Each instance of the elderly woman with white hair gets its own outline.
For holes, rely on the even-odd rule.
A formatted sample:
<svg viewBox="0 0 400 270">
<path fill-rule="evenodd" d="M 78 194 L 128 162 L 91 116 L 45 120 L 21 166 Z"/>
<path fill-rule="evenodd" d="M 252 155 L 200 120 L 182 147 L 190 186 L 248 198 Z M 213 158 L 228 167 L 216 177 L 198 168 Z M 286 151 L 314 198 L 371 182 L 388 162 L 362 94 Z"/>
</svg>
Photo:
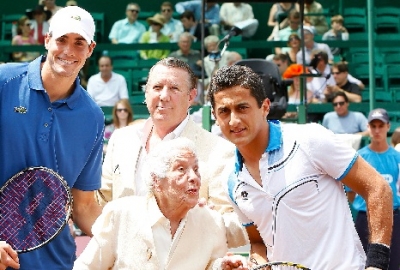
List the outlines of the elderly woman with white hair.
<svg viewBox="0 0 400 270">
<path fill-rule="evenodd" d="M 151 270 L 166 269 L 200 269 L 222 269 L 222 258 L 227 253 L 227 243 L 225 227 L 221 215 L 217 212 L 206 207 L 199 207 L 198 202 L 201 181 L 198 166 L 198 162 L 193 142 L 185 138 L 179 138 L 161 143 L 147 155 L 147 172 L 149 191 L 148 196 L 134 196 L 121 198 L 107 204 L 92 228 L 93 237 L 84 251 L 75 263 L 74 269 L 147 269 Z M 235 263 L 241 264 L 239 260 Z"/>
</svg>

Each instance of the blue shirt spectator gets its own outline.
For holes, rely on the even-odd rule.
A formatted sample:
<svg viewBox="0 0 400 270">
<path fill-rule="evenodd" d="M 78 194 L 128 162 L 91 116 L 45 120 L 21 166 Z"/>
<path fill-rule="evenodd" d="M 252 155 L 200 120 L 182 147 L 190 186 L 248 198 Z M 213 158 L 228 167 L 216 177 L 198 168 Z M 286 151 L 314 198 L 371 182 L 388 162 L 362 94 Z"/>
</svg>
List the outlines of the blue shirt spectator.
<svg viewBox="0 0 400 270">
<path fill-rule="evenodd" d="M 201 6 L 202 2 L 201 0 L 191 0 L 193 1 L 178 2 L 175 6 L 175 8 L 178 13 L 182 13 L 187 10 L 191 11 L 194 13 L 195 19 L 198 23 L 201 19 L 202 5 Z M 205 20 L 206 24 L 219 24 L 220 22 L 220 18 L 219 14 L 220 10 L 220 6 L 218 4 L 211 2 L 207 2 L 205 10 Z"/>
<path fill-rule="evenodd" d="M 109 35 L 109 38 L 113 44 L 123 43 L 127 44 L 138 43 L 142 35 L 146 30 L 144 25 L 138 22 L 137 23 L 137 18 L 140 11 L 140 7 L 136 4 L 128 4 L 126 10 L 126 18 L 115 22 L 113 26 Z"/>
</svg>

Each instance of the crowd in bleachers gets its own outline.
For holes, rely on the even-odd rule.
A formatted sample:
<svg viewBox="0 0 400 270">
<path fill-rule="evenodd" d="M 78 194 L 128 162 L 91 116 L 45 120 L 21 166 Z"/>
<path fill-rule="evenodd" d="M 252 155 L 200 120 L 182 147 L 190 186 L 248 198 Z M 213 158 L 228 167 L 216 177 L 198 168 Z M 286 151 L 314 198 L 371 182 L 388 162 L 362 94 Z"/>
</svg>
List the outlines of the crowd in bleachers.
<svg viewBox="0 0 400 270">
<path fill-rule="evenodd" d="M 180 93 L 188 108 L 193 104 L 202 105 L 206 102 L 204 96 L 211 78 L 221 66 L 230 66 L 247 56 L 247 48 L 237 48 L 222 50 L 224 54 L 218 54 L 220 43 L 236 37 L 230 36 L 236 27 L 242 32 L 236 41 L 251 40 L 260 24 L 259 18 L 255 18 L 250 4 L 244 3 L 225 3 L 220 5 L 216 2 L 207 2 L 205 20 L 202 24 L 200 17 L 201 1 L 196 0 L 176 3 L 164 2 L 159 6 L 160 10 L 148 12 L 146 18 L 141 15 L 142 11 L 138 3 L 129 3 L 125 9 L 125 18 L 114 23 L 109 34 L 101 37 L 107 36 L 109 44 L 139 44 L 176 43 L 177 50 L 150 47 L 138 50 L 109 50 L 100 52 L 98 59 L 94 62 L 87 61 L 87 66 L 80 75 L 82 84 L 95 102 L 102 107 L 112 107 L 112 122 L 105 127 L 103 154 L 107 149 L 107 143 L 114 131 L 132 124 L 134 119 L 134 109 L 131 105 L 142 104 L 145 99 L 143 88 L 151 67 L 154 78 L 157 74 L 153 64 L 170 56 L 188 63 L 196 78 L 192 80 L 190 101 L 185 100 L 186 96 Z M 400 143 L 397 126 L 400 126 L 400 113 L 393 112 L 391 120 L 384 109 L 384 119 L 371 115 L 367 119 L 363 113 L 350 110 L 350 104 L 368 101 L 371 85 L 368 77 L 370 64 L 368 50 L 345 49 L 330 45 L 329 41 L 342 41 L 353 40 L 353 34 L 357 37 L 357 31 L 365 31 L 365 25 L 356 26 L 358 16 L 354 10 L 354 18 L 347 13 L 341 14 L 328 14 L 321 4 L 313 0 L 305 0 L 305 18 L 302 22 L 298 4 L 290 3 L 277 3 L 272 5 L 268 21 L 263 23 L 271 27 L 271 34 L 266 40 L 285 42 L 287 47 L 276 47 L 262 58 L 276 65 L 282 80 L 286 80 L 288 103 L 292 105 L 325 103 L 332 105 L 332 113 L 308 113 L 308 121 L 321 123 L 336 134 L 354 134 L 362 136 L 369 136 L 369 125 L 376 120 L 383 122 L 391 135 L 393 131 L 392 145 L 398 147 Z M 40 45 L 44 44 L 52 16 L 63 7 L 56 5 L 56 0 L 41 0 L 35 8 L 26 10 L 26 14 L 18 18 L 15 25 L 11 25 L 9 40 L 11 45 Z M 394 102 L 400 101 L 400 53 L 383 48 L 377 48 L 375 53 L 376 101 Z M 7 61 L 24 62 L 31 61 L 39 56 L 39 52 L 21 51 L 16 50 Z M 399 28 L 391 26 L 389 21 L 377 20 L 376 34 L 386 34 L 394 29 L 400 33 L 400 11 L 398 17 Z M 201 42 L 203 25 L 206 36 L 204 40 L 205 58 L 199 50 L 192 48 L 193 44 Z M 166 78 L 173 77 L 166 64 L 158 67 L 160 74 Z M 297 119 L 297 112 L 285 113 L 285 119 Z M 153 87 L 153 99 L 161 98 Z M 65 5 L 78 5 L 77 1 L 67 1 Z M 157 131 L 152 125 L 149 136 Z M 2 37 L 6 36 L 6 28 L 2 27 Z M 186 108 L 180 112 L 188 118 Z M 377 26 L 381 24 L 387 27 L 385 31 Z M 197 96 L 194 90 L 196 82 Z M 305 46 L 301 47 L 302 38 Z M 176 99 L 177 105 L 182 100 Z M 97 72 L 89 72 L 90 68 Z M 179 75 L 176 79 L 183 80 Z M 157 84 L 155 78 L 153 84 Z"/>
<path fill-rule="evenodd" d="M 216 45 L 235 26 L 244 29 L 239 37 L 231 37 L 231 41 L 238 42 L 251 39 L 259 27 L 270 27 L 271 33 L 266 40 L 286 42 L 286 47 L 276 47 L 270 56 L 267 49 L 264 56 L 267 60 L 284 64 L 287 68 L 292 64 L 305 64 L 310 67 L 307 72 L 322 75 L 308 80 L 305 93 L 312 92 L 311 96 L 306 95 L 304 101 L 308 103 L 329 103 L 324 94 L 345 90 L 338 85 L 337 79 L 342 72 L 348 74 L 349 82 L 360 87 L 356 97 L 350 94 L 350 102 L 368 102 L 370 98 L 369 65 L 368 49 L 364 47 L 352 47 L 346 48 L 328 45 L 323 42 L 354 40 L 367 38 L 367 17 L 366 8 L 345 8 L 342 15 L 333 13 L 330 7 L 324 7 L 317 1 L 307 0 L 304 7 L 305 19 L 301 22 L 298 3 L 277 2 L 270 7 L 268 20 L 263 22 L 260 17 L 255 19 L 251 5 L 243 2 L 229 3 L 207 2 L 205 9 L 205 38 L 217 38 Z M 216 46 L 211 50 L 206 47 L 205 53 L 206 59 L 201 59 L 201 50 L 193 49 L 191 44 L 199 44 L 201 37 L 201 0 L 181 1 L 174 4 L 167 2 L 160 3 L 159 10 L 143 11 L 138 3 L 130 3 L 126 6 L 124 18 L 114 22 L 108 35 L 104 31 L 104 14 L 92 13 L 97 27 L 96 31 L 98 43 L 127 44 L 144 43 L 148 44 L 161 43 L 176 43 L 180 49 L 176 50 L 171 49 L 113 50 L 102 51 L 113 59 L 115 72 L 123 75 L 127 81 L 129 95 L 140 103 L 142 99 L 141 86 L 145 83 L 146 72 L 156 61 L 169 55 L 178 56 L 190 63 L 200 80 L 204 74 L 205 84 L 200 83 L 198 87 L 206 86 L 215 65 L 208 55 L 213 50 L 222 49 Z M 62 5 L 54 0 L 40 0 L 36 7 L 26 10 L 25 15 L 18 18 L 3 14 L 1 33 L 1 40 L 10 40 L 10 44 L 16 45 L 43 44 L 51 17 Z M 375 91 L 376 101 L 389 102 L 396 102 L 400 100 L 400 54 L 391 48 L 380 47 L 375 49 Z M 388 37 L 388 33 L 400 33 L 400 8 L 376 8 L 375 35 Z M 97 58 L 88 62 L 82 72 L 82 81 L 85 87 L 88 79 L 97 72 Z M 37 56 L 38 52 L 13 52 L 6 61 L 30 61 Z M 181 33 L 190 34 L 191 41 L 186 53 L 182 51 Z M 236 48 L 230 50 L 239 53 L 241 58 L 247 58 L 249 51 L 246 47 Z M 332 74 L 331 66 L 335 63 L 340 63 L 344 70 Z M 225 64 L 230 52 L 226 51 L 218 63 L 219 68 Z M 301 38 L 304 38 L 305 50 L 305 60 L 302 59 Z M 300 98 L 291 98 L 289 103 L 296 104 L 300 102 Z M 78 1 L 66 1 L 65 5 L 78 5 Z M 196 102 L 203 105 L 202 94 Z M 326 62 L 321 52 L 329 56 Z M 280 71 L 282 76 L 285 71 L 281 66 Z M 299 33 L 302 22 L 304 31 Z M 95 57 L 100 57 L 98 52 Z"/>
</svg>

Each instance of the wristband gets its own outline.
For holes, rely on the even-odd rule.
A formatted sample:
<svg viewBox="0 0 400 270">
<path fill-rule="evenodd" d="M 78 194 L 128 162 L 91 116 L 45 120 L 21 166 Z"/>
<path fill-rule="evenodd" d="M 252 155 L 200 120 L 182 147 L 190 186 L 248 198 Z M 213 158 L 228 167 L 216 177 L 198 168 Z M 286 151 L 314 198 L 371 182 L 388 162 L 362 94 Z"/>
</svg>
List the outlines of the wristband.
<svg viewBox="0 0 400 270">
<path fill-rule="evenodd" d="M 372 267 L 378 268 L 383 270 L 387 270 L 389 266 L 390 254 L 390 247 L 386 245 L 378 243 L 371 243 L 368 248 L 366 264 L 365 268 Z"/>
</svg>

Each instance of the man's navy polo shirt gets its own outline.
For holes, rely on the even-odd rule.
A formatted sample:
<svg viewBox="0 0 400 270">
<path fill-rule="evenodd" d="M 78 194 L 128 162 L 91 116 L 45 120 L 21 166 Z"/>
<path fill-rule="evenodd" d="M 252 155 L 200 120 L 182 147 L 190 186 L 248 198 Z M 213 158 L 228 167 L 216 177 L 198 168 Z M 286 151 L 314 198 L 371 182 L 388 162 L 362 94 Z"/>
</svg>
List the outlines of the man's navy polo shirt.
<svg viewBox="0 0 400 270">
<path fill-rule="evenodd" d="M 102 143 L 104 126 L 104 116 L 101 110 L 80 85 L 78 78 L 75 82 L 75 90 L 68 98 L 51 103 L 42 83 L 40 74 L 41 70 L 40 66 L 45 57 L 40 57 L 30 63 L 15 63 L 0 65 L 0 185 L 4 184 L 8 179 L 21 170 L 31 166 L 44 166 L 52 169 L 64 177 L 70 187 L 86 191 L 99 189 L 101 183 Z M 19 255 L 21 265 L 21 269 L 71 269 L 75 258 L 75 243 L 70 234 L 68 225 L 50 244 L 31 252 Z"/>
</svg>

